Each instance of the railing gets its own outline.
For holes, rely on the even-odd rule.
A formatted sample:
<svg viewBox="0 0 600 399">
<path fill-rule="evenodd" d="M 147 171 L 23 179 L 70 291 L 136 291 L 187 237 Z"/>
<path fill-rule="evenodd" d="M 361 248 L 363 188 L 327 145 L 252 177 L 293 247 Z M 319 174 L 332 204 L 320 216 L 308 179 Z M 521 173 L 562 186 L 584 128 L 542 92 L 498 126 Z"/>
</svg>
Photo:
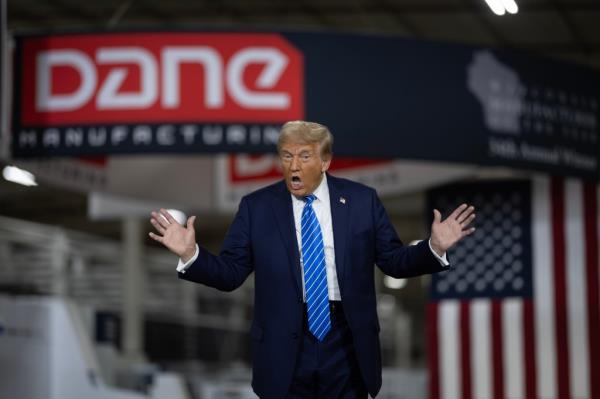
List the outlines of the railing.
<svg viewBox="0 0 600 399">
<path fill-rule="evenodd" d="M 120 242 L 71 230 L 0 216 L 0 291 L 12 290 L 49 295 L 67 296 L 82 304 L 101 310 L 120 312 L 123 301 L 123 283 L 122 246 Z M 252 303 L 252 284 L 249 280 L 242 289 L 232 293 L 223 293 L 176 279 L 176 258 L 167 251 L 153 248 L 145 248 L 142 257 L 142 264 L 145 271 L 145 294 L 143 300 L 145 313 L 156 319 L 173 320 L 196 327 L 216 328 L 241 331 L 247 329 L 246 312 L 241 311 Z"/>
</svg>

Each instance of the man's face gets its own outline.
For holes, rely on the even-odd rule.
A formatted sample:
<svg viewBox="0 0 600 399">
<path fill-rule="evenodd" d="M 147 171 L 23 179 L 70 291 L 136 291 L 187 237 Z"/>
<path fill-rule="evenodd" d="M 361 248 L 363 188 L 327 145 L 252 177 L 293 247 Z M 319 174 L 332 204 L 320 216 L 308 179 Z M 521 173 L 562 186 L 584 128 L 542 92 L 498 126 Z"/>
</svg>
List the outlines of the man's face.
<svg viewBox="0 0 600 399">
<path fill-rule="evenodd" d="M 308 144 L 291 142 L 282 144 L 279 154 L 284 178 L 288 189 L 293 195 L 302 197 L 313 193 L 321 182 L 323 172 L 328 170 L 331 159 L 325 160 L 321 159 L 320 148 L 318 143 Z"/>
</svg>

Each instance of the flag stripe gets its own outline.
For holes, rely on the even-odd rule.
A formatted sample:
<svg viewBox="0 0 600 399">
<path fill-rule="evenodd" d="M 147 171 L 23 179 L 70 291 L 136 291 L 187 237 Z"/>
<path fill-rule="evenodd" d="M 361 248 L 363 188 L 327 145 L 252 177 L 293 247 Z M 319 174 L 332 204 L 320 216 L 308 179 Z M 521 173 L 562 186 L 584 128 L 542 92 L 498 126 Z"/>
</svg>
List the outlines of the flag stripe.
<svg viewBox="0 0 600 399">
<path fill-rule="evenodd" d="M 506 398 L 523 398 L 524 392 L 523 373 L 523 359 L 524 347 L 523 349 L 522 300 L 518 298 L 504 300 L 502 308 L 503 350 L 505 384 Z"/>
<path fill-rule="evenodd" d="M 600 305 L 599 288 L 600 278 L 598 270 L 600 264 L 598 254 L 599 246 L 598 225 L 597 221 L 598 215 L 598 206 L 597 185 L 588 183 L 584 187 L 584 201 L 585 245 L 585 251 L 587 294 L 588 339 L 589 353 L 594 355 L 590 356 L 589 374 L 590 388 L 590 398 L 600 398 L 600 355 L 600 345 L 598 341 L 600 334 Z"/>
<path fill-rule="evenodd" d="M 536 378 L 536 369 L 535 347 L 534 314 L 533 302 L 529 299 L 525 299 L 523 302 L 523 321 L 524 357 L 525 399 L 537 399 Z"/>
<path fill-rule="evenodd" d="M 552 178 L 551 183 L 551 200 L 552 232 L 554 275 L 554 285 L 555 333 L 556 337 L 557 395 L 558 398 L 569 398 L 570 392 L 568 335 L 567 327 L 566 284 L 566 270 L 564 226 L 564 184 L 561 178 Z"/>
<path fill-rule="evenodd" d="M 490 316 L 490 301 L 478 299 L 472 301 L 471 310 L 471 325 L 472 349 L 471 353 L 472 357 L 472 369 L 473 373 L 472 384 L 472 391 L 476 399 L 492 399 L 491 386 L 492 374 L 491 367 L 492 362 L 491 347 L 491 333 L 490 329 L 491 325 Z"/>
<path fill-rule="evenodd" d="M 583 222 L 583 198 L 582 185 L 577 181 L 570 179 L 565 184 L 566 260 L 568 267 L 566 274 L 567 320 L 569 349 L 570 385 L 572 398 L 589 398 L 589 379 L 588 368 L 589 362 L 587 348 L 587 319 L 585 310 L 586 286 L 585 281 L 584 258 L 585 249 L 584 244 L 585 240 Z"/>
<path fill-rule="evenodd" d="M 492 352 L 493 388 L 493 399 L 504 399 L 505 397 L 503 365 L 502 320 L 502 300 L 491 300 L 491 323 L 492 345 Z"/>
<path fill-rule="evenodd" d="M 551 399 L 556 398 L 556 338 L 553 305 L 554 307 L 553 278 L 551 246 L 552 238 L 550 225 L 551 219 L 550 192 L 550 183 L 547 177 L 538 177 L 533 181 L 532 224 L 533 265 L 534 292 L 535 344 L 535 361 L 538 367 L 537 382 L 536 386 L 539 397 Z"/>
<path fill-rule="evenodd" d="M 528 188 L 522 182 L 490 189 L 490 183 L 464 189 L 466 198 L 458 201 L 477 202 L 484 216 L 479 235 L 457 247 L 452 254 L 455 264 L 453 270 L 432 278 L 432 302 L 428 308 L 429 329 L 430 399 L 600 399 L 600 260 L 600 188 L 599 184 L 555 177 L 536 176 Z M 438 206 L 450 208 L 449 199 L 460 196 L 449 189 L 449 194 L 439 193 Z"/>
<path fill-rule="evenodd" d="M 460 334 L 461 372 L 462 381 L 461 379 L 462 399 L 472 399 L 471 388 L 471 351 L 470 320 L 470 306 L 469 301 L 460 301 Z"/>
<path fill-rule="evenodd" d="M 440 399 L 439 384 L 439 367 L 438 344 L 438 306 L 437 302 L 430 302 L 427 307 L 428 331 L 428 351 L 429 373 L 429 399 Z"/>
<path fill-rule="evenodd" d="M 461 373 L 459 357 L 459 345 L 460 341 L 459 334 L 459 306 L 458 301 L 452 300 L 439 303 L 440 312 L 439 323 L 438 327 L 443 333 L 439 335 L 440 339 L 440 348 L 441 380 L 440 392 L 442 398 L 452 399 L 456 399 L 461 397 L 460 383 Z"/>
</svg>

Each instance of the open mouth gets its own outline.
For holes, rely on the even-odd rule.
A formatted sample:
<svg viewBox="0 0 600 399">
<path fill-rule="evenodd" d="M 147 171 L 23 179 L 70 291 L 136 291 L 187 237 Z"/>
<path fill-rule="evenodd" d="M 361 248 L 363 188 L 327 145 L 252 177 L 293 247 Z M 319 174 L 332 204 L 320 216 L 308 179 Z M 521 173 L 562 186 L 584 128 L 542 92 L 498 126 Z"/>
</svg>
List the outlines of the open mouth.
<svg viewBox="0 0 600 399">
<path fill-rule="evenodd" d="M 302 188 L 302 182 L 299 176 L 292 176 L 291 181 L 291 186 L 293 190 L 298 190 Z"/>
</svg>

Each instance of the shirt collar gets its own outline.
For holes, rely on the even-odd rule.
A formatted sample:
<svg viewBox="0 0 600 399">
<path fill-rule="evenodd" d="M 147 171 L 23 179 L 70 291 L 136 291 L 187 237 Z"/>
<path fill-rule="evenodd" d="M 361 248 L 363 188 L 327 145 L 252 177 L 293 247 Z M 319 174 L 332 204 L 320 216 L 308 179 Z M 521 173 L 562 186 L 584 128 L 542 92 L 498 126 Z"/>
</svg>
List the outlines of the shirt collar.
<svg viewBox="0 0 600 399">
<path fill-rule="evenodd" d="M 326 198 L 326 194 L 328 194 L 327 176 L 326 173 L 323 173 L 323 177 L 320 184 L 319 185 L 313 193 L 316 196 L 317 200 L 322 201 Z"/>
</svg>

